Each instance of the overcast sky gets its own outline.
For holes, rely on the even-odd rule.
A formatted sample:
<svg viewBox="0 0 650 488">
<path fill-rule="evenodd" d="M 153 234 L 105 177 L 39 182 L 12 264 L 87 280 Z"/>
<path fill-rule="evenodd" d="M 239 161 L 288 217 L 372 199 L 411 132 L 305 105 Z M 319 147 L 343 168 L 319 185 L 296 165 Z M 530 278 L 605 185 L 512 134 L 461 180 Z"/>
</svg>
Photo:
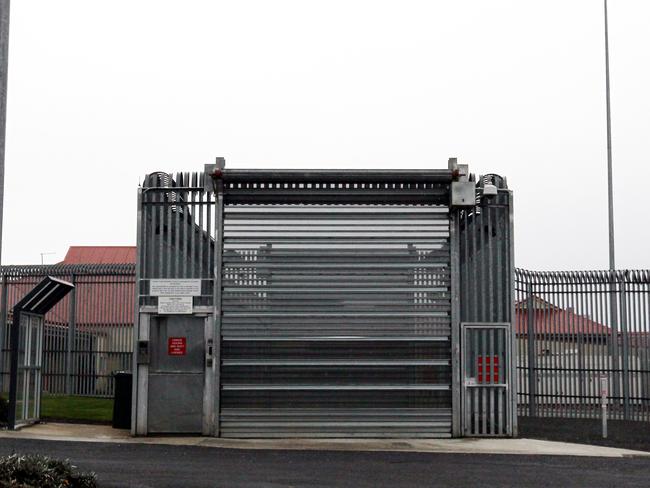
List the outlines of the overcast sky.
<svg viewBox="0 0 650 488">
<path fill-rule="evenodd" d="M 228 167 L 331 168 L 445 168 L 449 156 L 456 156 L 476 173 L 495 172 L 506 176 L 515 194 L 516 265 L 532 269 L 587 269 L 608 267 L 603 14 L 602 0 L 522 1 L 229 1 L 80 1 L 22 0 L 12 2 L 10 42 L 3 264 L 39 263 L 43 252 L 46 264 L 62 260 L 69 245 L 135 245 L 136 186 L 147 171 L 198 171 L 217 156 L 225 156 Z M 610 0 L 610 35 L 617 267 L 650 268 L 650 220 L 646 209 L 650 173 L 650 1 Z"/>
</svg>

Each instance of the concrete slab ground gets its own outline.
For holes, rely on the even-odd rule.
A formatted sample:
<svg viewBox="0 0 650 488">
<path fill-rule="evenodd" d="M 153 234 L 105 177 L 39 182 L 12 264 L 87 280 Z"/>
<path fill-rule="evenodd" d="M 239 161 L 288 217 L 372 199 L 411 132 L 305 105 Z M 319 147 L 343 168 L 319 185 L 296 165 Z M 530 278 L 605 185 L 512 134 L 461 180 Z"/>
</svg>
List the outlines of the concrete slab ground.
<svg viewBox="0 0 650 488">
<path fill-rule="evenodd" d="M 37 439 L 55 441 L 93 442 L 106 443 L 191 446 L 255 450 L 301 450 L 324 451 L 375 451 L 398 452 L 531 455 L 606 457 L 612 458 L 631 457 L 650 457 L 649 452 L 599 446 L 529 439 L 491 439 L 485 438 L 439 439 L 222 439 L 196 436 L 144 437 L 131 437 L 128 432 L 101 425 L 70 424 L 58 423 L 42 423 L 14 431 L 0 431 L 0 438 L 23 439 Z"/>
</svg>

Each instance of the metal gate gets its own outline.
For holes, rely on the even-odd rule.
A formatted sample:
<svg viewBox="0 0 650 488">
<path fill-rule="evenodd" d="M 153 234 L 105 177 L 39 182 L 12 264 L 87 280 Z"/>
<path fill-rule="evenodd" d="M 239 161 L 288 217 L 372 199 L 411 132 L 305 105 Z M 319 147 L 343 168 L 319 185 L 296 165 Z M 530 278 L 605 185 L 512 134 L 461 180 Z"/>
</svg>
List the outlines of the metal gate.
<svg viewBox="0 0 650 488">
<path fill-rule="evenodd" d="M 512 434 L 511 425 L 512 409 L 508 407 L 511 397 L 510 384 L 511 368 L 510 364 L 511 350 L 511 324 L 471 324 L 463 323 L 461 327 L 462 375 L 463 381 L 462 396 L 464 436 L 500 436 Z"/>
<path fill-rule="evenodd" d="M 37 422 L 40 416 L 41 378 L 42 360 L 43 316 L 22 312 L 20 316 L 18 347 L 18 367 L 16 395 L 15 425 Z"/>
<path fill-rule="evenodd" d="M 491 175 L 478 182 L 452 158 L 448 169 L 372 171 L 334 170 L 225 170 L 223 160 L 207 166 L 204 173 L 171 175 L 159 173 L 148 176 L 139 196 L 138 268 L 138 325 L 136 332 L 133 434 L 148 434 L 148 408 L 152 319 L 158 314 L 179 313 L 208 316 L 204 352 L 203 434 L 230 437 L 446 437 L 465 433 L 461 412 L 461 322 L 509 322 L 512 315 L 511 195 L 503 179 Z M 182 312 L 167 312 L 161 305 L 175 298 L 186 304 Z M 172 297 L 151 290 L 161 282 L 182 296 Z M 174 432 L 171 416 L 155 430 Z M 195 282 L 196 293 L 183 292 L 182 281 Z"/>
<path fill-rule="evenodd" d="M 225 209 L 223 265 L 223 283 L 221 435 L 226 436 L 380 436 L 384 435 L 445 436 L 451 435 L 450 280 L 449 213 L 447 206 L 308 205 L 228 205 Z"/>
</svg>

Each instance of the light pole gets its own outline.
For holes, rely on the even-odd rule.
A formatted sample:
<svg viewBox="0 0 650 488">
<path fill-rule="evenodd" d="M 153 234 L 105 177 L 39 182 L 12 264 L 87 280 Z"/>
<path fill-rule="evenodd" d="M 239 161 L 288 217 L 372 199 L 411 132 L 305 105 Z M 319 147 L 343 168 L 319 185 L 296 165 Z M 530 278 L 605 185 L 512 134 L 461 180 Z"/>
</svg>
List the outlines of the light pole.
<svg viewBox="0 0 650 488">
<path fill-rule="evenodd" d="M 614 229 L 613 189 L 612 173 L 612 156 L 611 133 L 610 96 L 609 59 L 608 34 L 608 25 L 607 0 L 604 0 L 605 36 L 605 56 L 606 78 L 606 110 L 607 132 L 607 159 L 608 181 L 608 200 L 609 244 L 609 270 L 615 271 L 615 252 Z"/>
<path fill-rule="evenodd" d="M 605 42 L 606 100 L 607 149 L 608 195 L 608 215 L 609 249 L 610 288 L 611 338 L 611 354 L 614 365 L 619 365 L 621 353 L 619 349 L 619 333 L 622 334 L 623 343 L 622 351 L 623 365 L 627 364 L 628 349 L 626 346 L 624 324 L 624 316 L 621 317 L 621 330 L 619 330 L 618 299 L 619 301 L 618 278 L 616 272 L 615 255 L 613 189 L 612 151 L 611 136 L 611 115 L 610 92 L 609 59 L 608 22 L 607 0 L 604 0 Z M 629 419 L 629 378 L 625 366 L 623 366 L 623 377 L 614 376 L 612 392 L 615 397 L 623 396 L 624 419 Z M 603 418 L 603 437 L 607 438 L 607 393 L 604 394 L 602 414 Z M 620 299 L 623 304 L 626 298 L 624 292 L 620 292 Z"/>
<path fill-rule="evenodd" d="M 10 11 L 10 0 L 0 0 L 0 265 L 1 263 L 3 220 L 4 184 L 5 162 L 5 145 L 6 123 L 7 82 L 8 60 L 9 27 Z"/>
</svg>

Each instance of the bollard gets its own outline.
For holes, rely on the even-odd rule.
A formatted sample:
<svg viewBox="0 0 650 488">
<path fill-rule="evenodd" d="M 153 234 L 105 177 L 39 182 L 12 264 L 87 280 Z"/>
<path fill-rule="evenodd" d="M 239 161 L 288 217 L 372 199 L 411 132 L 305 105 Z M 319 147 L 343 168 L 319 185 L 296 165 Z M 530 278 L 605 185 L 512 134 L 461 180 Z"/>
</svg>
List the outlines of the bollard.
<svg viewBox="0 0 650 488">
<path fill-rule="evenodd" d="M 606 376 L 601 376 L 600 379 L 601 401 L 602 413 L 602 438 L 605 439 L 607 438 L 607 407 L 608 385 L 608 380 Z"/>
</svg>

